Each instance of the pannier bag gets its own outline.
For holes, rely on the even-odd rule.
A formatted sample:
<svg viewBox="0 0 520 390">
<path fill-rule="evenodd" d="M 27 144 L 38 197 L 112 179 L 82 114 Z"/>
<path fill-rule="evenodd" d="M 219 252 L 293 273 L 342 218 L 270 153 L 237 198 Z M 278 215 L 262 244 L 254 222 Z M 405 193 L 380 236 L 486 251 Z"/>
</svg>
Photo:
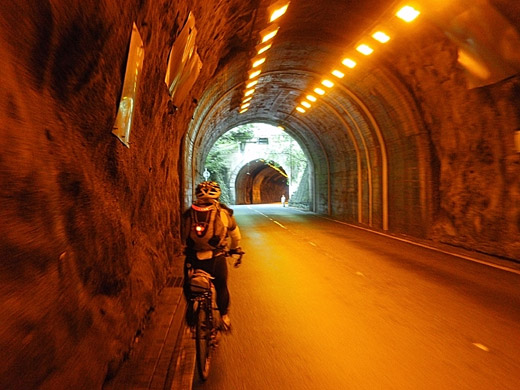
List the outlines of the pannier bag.
<svg viewBox="0 0 520 390">
<path fill-rule="evenodd" d="M 211 286 L 211 280 L 213 277 L 208 273 L 200 269 L 195 269 L 192 274 L 190 278 L 190 289 L 192 293 L 201 294 L 206 292 L 210 290 Z"/>
</svg>

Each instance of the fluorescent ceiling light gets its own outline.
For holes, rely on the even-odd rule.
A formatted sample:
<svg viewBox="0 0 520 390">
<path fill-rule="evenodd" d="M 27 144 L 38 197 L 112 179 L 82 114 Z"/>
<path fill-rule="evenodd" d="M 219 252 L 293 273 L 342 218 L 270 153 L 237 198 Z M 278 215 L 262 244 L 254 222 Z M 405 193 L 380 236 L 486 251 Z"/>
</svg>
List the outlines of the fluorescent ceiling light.
<svg viewBox="0 0 520 390">
<path fill-rule="evenodd" d="M 241 114 L 247 111 L 249 109 L 247 108 L 243 109 L 242 109 L 238 112 Z"/>
<path fill-rule="evenodd" d="M 271 22 L 272 22 L 277 19 L 283 15 L 284 15 L 288 8 L 289 4 L 290 3 L 286 1 L 284 5 L 284 1 L 280 1 L 273 4 L 273 5 L 268 8 L 271 14 L 270 21 Z"/>
<path fill-rule="evenodd" d="M 253 62 L 252 68 L 255 68 L 259 66 L 265 62 L 266 58 L 264 57 L 258 59 Z"/>
<path fill-rule="evenodd" d="M 301 101 L 301 105 L 307 108 L 310 108 L 311 106 L 311 104 L 309 102 L 305 101 Z"/>
<path fill-rule="evenodd" d="M 355 61 L 349 58 L 345 58 L 344 60 L 343 58 L 342 64 L 349 68 L 353 68 L 358 64 Z"/>
<path fill-rule="evenodd" d="M 241 105 L 241 109 L 244 109 L 249 107 L 250 105 L 250 103 L 246 103 Z"/>
<path fill-rule="evenodd" d="M 256 89 L 248 89 L 250 90 L 246 90 L 244 96 L 246 97 L 253 94 L 255 90 Z"/>
<path fill-rule="evenodd" d="M 365 44 L 361 44 L 355 49 L 359 52 L 365 55 L 369 55 L 372 54 L 373 50 L 371 47 Z"/>
<path fill-rule="evenodd" d="M 243 99 L 242 103 L 246 103 L 252 99 L 252 96 L 250 96 L 246 98 L 244 99 Z"/>
<path fill-rule="evenodd" d="M 261 70 L 257 70 L 249 72 L 249 79 L 252 79 L 259 75 L 261 72 Z"/>
<path fill-rule="evenodd" d="M 325 91 L 323 89 L 319 88 L 315 88 L 314 91 L 315 92 L 320 95 L 324 95 L 325 93 Z"/>
<path fill-rule="evenodd" d="M 399 10 L 396 14 L 399 18 L 407 22 L 410 22 L 414 20 L 420 13 L 419 11 L 410 6 L 405 6 Z"/>
<path fill-rule="evenodd" d="M 376 31 L 372 36 L 373 38 L 381 43 L 385 43 L 389 41 L 390 39 L 390 37 L 388 35 L 381 31 Z"/>
<path fill-rule="evenodd" d="M 316 102 L 317 100 L 318 99 L 314 96 L 312 95 L 308 95 L 307 94 L 306 99 L 312 102 Z"/>
<path fill-rule="evenodd" d="M 296 110 L 302 113 L 305 113 L 306 112 L 305 109 L 304 109 L 301 107 L 296 107 Z"/>
<path fill-rule="evenodd" d="M 327 79 L 325 79 L 320 83 L 323 85 L 327 87 L 328 88 L 332 88 L 334 85 L 335 84 L 331 81 Z"/>
<path fill-rule="evenodd" d="M 340 78 L 340 79 L 344 77 L 344 73 L 336 69 L 331 72 L 335 77 Z"/>
<path fill-rule="evenodd" d="M 259 55 L 263 53 L 272 47 L 272 43 L 268 43 L 263 45 L 258 45 L 257 48 L 257 54 Z"/>
<path fill-rule="evenodd" d="M 246 85 L 247 90 L 248 89 L 254 86 L 258 83 L 258 79 L 257 79 L 255 80 L 254 80 L 250 82 Z"/>
<path fill-rule="evenodd" d="M 268 27 L 260 32 L 261 39 L 261 43 L 264 43 L 268 41 L 273 38 L 277 34 L 279 27 L 276 23 L 274 23 Z"/>
</svg>

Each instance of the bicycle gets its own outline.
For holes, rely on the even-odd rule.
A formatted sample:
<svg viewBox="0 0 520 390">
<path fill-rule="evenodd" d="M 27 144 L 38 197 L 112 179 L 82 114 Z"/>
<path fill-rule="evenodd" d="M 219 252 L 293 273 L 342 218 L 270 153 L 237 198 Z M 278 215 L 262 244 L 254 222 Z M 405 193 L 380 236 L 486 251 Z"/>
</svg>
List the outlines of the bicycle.
<svg viewBox="0 0 520 390">
<path fill-rule="evenodd" d="M 215 278 L 205 271 L 200 269 L 195 269 L 190 276 L 190 287 L 191 295 L 189 304 L 192 305 L 194 318 L 196 353 L 196 363 L 199 376 L 202 381 L 206 381 L 209 375 L 210 365 L 212 354 L 218 345 L 218 341 L 219 333 L 222 329 L 222 323 L 219 311 L 216 302 L 216 293 L 214 285 L 212 281 Z M 244 252 L 231 254 L 227 251 L 226 255 L 235 259 L 234 266 L 237 267 L 241 264 L 241 260 Z M 233 256 L 238 254 L 238 258 Z"/>
</svg>

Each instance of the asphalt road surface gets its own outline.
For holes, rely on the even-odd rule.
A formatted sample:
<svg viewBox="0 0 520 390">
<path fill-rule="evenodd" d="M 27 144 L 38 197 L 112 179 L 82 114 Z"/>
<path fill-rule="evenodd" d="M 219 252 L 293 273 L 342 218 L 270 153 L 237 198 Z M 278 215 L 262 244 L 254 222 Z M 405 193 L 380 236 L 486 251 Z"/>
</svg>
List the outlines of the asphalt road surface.
<svg viewBox="0 0 520 390">
<path fill-rule="evenodd" d="M 196 375 L 192 389 L 229 390 L 287 390 L 440 389 L 503 390 L 520 388 L 520 274 L 516 270 L 499 269 L 369 232 L 314 215 L 278 205 L 234 206 L 243 237 L 242 245 L 246 253 L 241 268 L 230 267 L 231 316 L 233 328 L 232 334 L 223 336 L 213 360 L 209 380 L 202 384 Z"/>
</svg>

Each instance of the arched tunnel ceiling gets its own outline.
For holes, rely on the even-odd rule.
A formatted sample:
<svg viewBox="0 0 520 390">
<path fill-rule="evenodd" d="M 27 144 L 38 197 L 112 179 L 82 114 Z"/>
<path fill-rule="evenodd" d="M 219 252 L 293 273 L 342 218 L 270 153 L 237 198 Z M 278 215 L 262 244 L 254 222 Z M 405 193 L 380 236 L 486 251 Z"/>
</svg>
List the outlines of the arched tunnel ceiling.
<svg viewBox="0 0 520 390">
<path fill-rule="evenodd" d="M 216 77 L 199 102 L 191 129 L 192 134 L 204 133 L 201 139 L 200 134 L 190 136 L 196 147 L 202 147 L 205 156 L 218 137 L 228 130 L 240 124 L 252 122 L 267 122 L 275 125 L 280 124 L 301 134 L 307 134 L 302 118 L 298 118 L 294 110 L 301 94 L 331 71 L 346 48 L 351 45 L 382 15 L 390 9 L 397 2 L 380 0 L 359 1 L 328 1 L 296 0 L 291 2 L 288 11 L 279 21 L 280 30 L 273 41 L 273 46 L 267 53 L 267 60 L 263 66 L 250 108 L 245 114 L 238 114 L 252 59 L 255 55 L 254 46 L 259 43 L 259 32 L 268 26 L 268 16 L 267 7 L 271 2 L 263 1 L 257 11 L 248 49 L 238 53 Z"/>
<path fill-rule="evenodd" d="M 455 0 L 451 2 L 418 0 L 414 3 L 429 7 L 430 15 L 423 15 L 414 23 L 407 24 L 395 18 L 395 12 L 403 1 L 333 1 L 292 0 L 288 10 L 279 22 L 280 29 L 266 55 L 266 59 L 248 110 L 244 114 L 239 112 L 260 32 L 268 26 L 267 7 L 272 2 L 261 0 L 256 10 L 251 10 L 251 36 L 242 36 L 243 45 L 235 46 L 217 70 L 212 81 L 197 100 L 197 105 L 185 139 L 185 192 L 189 197 L 194 184 L 201 179 L 206 156 L 216 140 L 225 132 L 240 124 L 260 122 L 283 126 L 298 142 L 310 161 L 310 189 L 315 200 L 313 210 L 385 230 L 404 230 L 410 226 L 426 226 L 435 206 L 433 189 L 437 184 L 431 131 L 450 108 L 441 106 L 447 100 L 435 96 L 444 89 L 450 93 L 454 88 L 464 88 L 464 73 L 457 60 L 460 43 L 450 35 L 450 22 L 476 3 L 466 0 Z M 368 57 L 355 53 L 355 46 L 380 24 L 389 22 L 392 38 L 388 44 L 376 46 L 376 53 Z M 517 26 L 520 20 L 520 6 L 498 0 L 480 1 L 476 7 L 501 13 L 504 22 Z M 303 115 L 294 110 L 300 100 L 320 84 L 325 76 L 337 84 L 323 96 Z M 352 53 L 357 55 L 358 66 L 353 71 L 341 66 L 341 60 Z M 445 12 L 446 20 L 440 21 L 436 6 L 447 5 L 459 13 Z M 340 68 L 346 76 L 335 80 L 330 73 L 335 68 Z M 464 92 L 457 89 L 457 99 L 463 99 Z M 486 24 L 484 18 L 468 21 Z M 406 183 L 418 183 L 415 187 L 407 187 Z"/>
</svg>

